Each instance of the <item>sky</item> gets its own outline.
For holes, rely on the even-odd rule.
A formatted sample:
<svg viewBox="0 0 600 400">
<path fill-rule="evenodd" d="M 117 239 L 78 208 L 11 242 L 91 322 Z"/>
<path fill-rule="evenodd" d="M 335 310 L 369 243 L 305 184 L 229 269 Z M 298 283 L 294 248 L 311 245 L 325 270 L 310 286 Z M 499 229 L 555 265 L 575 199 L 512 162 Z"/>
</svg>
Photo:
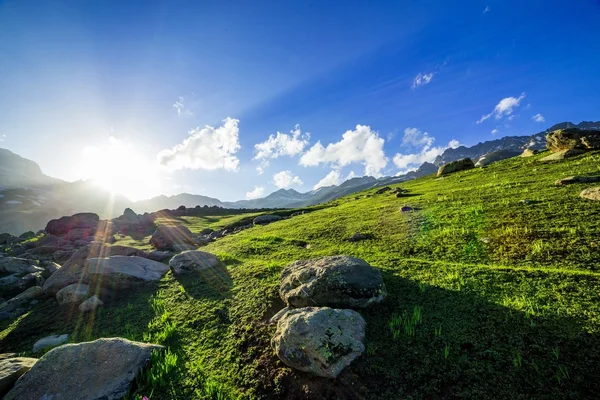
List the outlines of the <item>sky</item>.
<svg viewBox="0 0 600 400">
<path fill-rule="evenodd" d="M 0 0 L 0 146 L 37 162 L 47 175 L 67 180 L 91 179 L 103 186 L 136 200 L 162 194 L 195 193 L 227 200 L 262 197 L 283 187 L 305 192 L 356 176 L 386 176 L 404 173 L 436 158 L 444 149 L 514 135 L 534 134 L 562 121 L 600 120 L 600 2 L 595 0 L 561 1 L 466 1 L 429 0 L 395 1 L 132 1 Z"/>
</svg>

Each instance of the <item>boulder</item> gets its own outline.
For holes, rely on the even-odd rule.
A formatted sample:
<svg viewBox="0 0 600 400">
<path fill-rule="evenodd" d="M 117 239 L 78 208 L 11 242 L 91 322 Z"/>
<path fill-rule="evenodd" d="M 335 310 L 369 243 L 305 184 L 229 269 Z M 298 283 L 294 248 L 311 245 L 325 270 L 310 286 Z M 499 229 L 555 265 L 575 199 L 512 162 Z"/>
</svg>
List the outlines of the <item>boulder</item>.
<svg viewBox="0 0 600 400">
<path fill-rule="evenodd" d="M 155 250 L 150 252 L 149 252 L 147 256 L 145 257 L 147 258 L 154 261 L 162 262 L 172 258 L 174 253 L 170 251 L 165 251 Z"/>
<path fill-rule="evenodd" d="M 35 232 L 31 231 L 28 231 L 24 233 L 20 235 L 19 234 L 19 238 L 25 240 L 31 239 L 36 237 L 36 236 Z"/>
<path fill-rule="evenodd" d="M 210 228 L 206 228 L 201 231 L 200 231 L 199 235 L 203 235 L 203 236 L 211 234 L 213 231 L 214 233 L 214 229 Z"/>
<path fill-rule="evenodd" d="M 521 154 L 519 151 L 509 150 L 500 150 L 488 153 L 480 157 L 474 167 L 483 167 L 491 164 L 495 162 L 514 157 L 518 156 Z"/>
<path fill-rule="evenodd" d="M 69 335 L 67 334 L 63 334 L 61 335 L 54 335 L 48 336 L 38 340 L 33 346 L 33 352 L 35 353 L 42 350 L 53 347 L 59 346 L 67 342 Z"/>
<path fill-rule="evenodd" d="M 175 256 L 169 261 L 169 265 L 174 275 L 180 275 L 193 272 L 197 272 L 214 268 L 219 267 L 221 264 L 218 258 L 214 255 L 210 253 L 197 250 L 193 250 L 189 251 L 185 251 Z"/>
<path fill-rule="evenodd" d="M 391 190 L 391 188 L 387 186 L 384 187 L 379 189 L 374 193 L 377 195 L 379 195 Z"/>
<path fill-rule="evenodd" d="M 112 256 L 103 258 L 90 258 L 86 260 L 83 272 L 83 281 L 93 287 L 97 287 L 106 290 L 124 289 L 133 287 L 147 282 L 160 280 L 168 271 L 169 267 L 161 263 L 144 258 L 135 256 Z"/>
<path fill-rule="evenodd" d="M 346 309 L 317 308 L 309 307 L 290 310 L 279 318 L 275 335 L 272 339 L 271 343 L 278 357 L 287 365 L 293 368 L 327 378 L 335 378 L 349 365 L 365 351 L 364 340 L 366 323 L 358 312 Z"/>
<path fill-rule="evenodd" d="M 0 354 L 0 397 L 4 396 L 13 386 L 20 377 L 32 368 L 37 361 L 35 358 L 19 357 L 14 356 L 10 357 L 3 357 Z"/>
<path fill-rule="evenodd" d="M 600 201 L 600 187 L 594 187 L 583 190 L 580 194 L 580 196 L 585 199 Z"/>
<path fill-rule="evenodd" d="M 44 292 L 50 295 L 55 295 L 59 290 L 68 285 L 73 283 L 80 282 L 81 277 L 86 259 L 91 258 L 100 258 L 118 255 L 129 256 L 135 256 L 146 257 L 148 253 L 138 249 L 126 246 L 106 246 L 101 243 L 93 243 L 76 251 L 62 266 L 62 267 L 48 278 L 43 286 Z"/>
<path fill-rule="evenodd" d="M 278 221 L 282 219 L 283 218 L 277 215 L 268 214 L 264 214 L 266 215 L 261 215 L 256 217 L 253 221 L 253 225 L 265 225 Z"/>
<path fill-rule="evenodd" d="M 58 291 L 56 298 L 59 304 L 62 305 L 72 304 L 77 305 L 83 302 L 88 298 L 90 291 L 90 287 L 85 284 L 76 283 L 67 286 Z"/>
<path fill-rule="evenodd" d="M 0 313 L 12 313 L 17 309 L 23 307 L 32 301 L 40 297 L 43 293 L 42 288 L 38 286 L 34 286 L 29 288 L 28 289 L 0 305 Z"/>
<path fill-rule="evenodd" d="M 11 244 L 15 243 L 19 241 L 19 238 L 8 233 L 1 233 L 0 236 L 0 245 L 4 245 Z"/>
<path fill-rule="evenodd" d="M 533 156 L 539 153 L 539 150 L 536 150 L 531 148 L 527 148 L 521 153 L 520 157 L 526 158 L 529 157 Z"/>
<path fill-rule="evenodd" d="M 371 304 L 381 302 L 387 294 L 381 272 L 361 259 L 343 255 L 296 261 L 282 270 L 279 291 L 281 297 L 288 306 L 295 307 L 322 306 L 347 308 L 365 307 Z"/>
<path fill-rule="evenodd" d="M 23 258 L 11 257 L 7 257 L 0 259 L 0 273 L 24 275 L 25 274 L 35 272 L 41 272 L 44 270 L 39 267 L 39 261 L 35 260 L 31 260 Z"/>
<path fill-rule="evenodd" d="M 566 150 L 560 150 L 538 160 L 540 162 L 544 162 L 559 161 L 565 159 L 570 158 L 581 155 L 586 151 L 578 149 L 568 149 Z"/>
<path fill-rule="evenodd" d="M 572 177 L 561 178 L 563 179 L 558 179 L 555 183 L 555 185 L 560 186 L 571 184 L 582 183 L 591 183 L 600 182 L 600 176 L 570 176 Z"/>
<path fill-rule="evenodd" d="M 69 241 L 74 242 L 83 241 L 87 241 L 92 240 L 95 230 L 90 228 L 74 228 L 68 232 L 67 236 L 66 236 Z"/>
<path fill-rule="evenodd" d="M 7 395 L 5 400 L 76 399 L 90 399 L 117 400 L 122 398 L 128 391 L 131 383 L 150 358 L 152 351 L 160 351 L 164 346 L 135 342 L 120 338 L 104 338 L 89 342 L 63 345 L 50 351 L 38 360 L 28 373 L 21 377 L 14 387 Z"/>
<path fill-rule="evenodd" d="M 140 218 L 138 216 L 131 208 L 126 208 L 123 213 L 122 218 L 128 221 L 136 223 L 139 223 Z"/>
<path fill-rule="evenodd" d="M 471 169 L 475 167 L 473 161 L 469 158 L 464 158 L 459 160 L 450 162 L 439 167 L 437 174 L 438 177 L 442 176 L 459 171 Z"/>
<path fill-rule="evenodd" d="M 174 246 L 181 245 L 195 245 L 196 243 L 195 238 L 191 231 L 186 227 L 182 225 L 175 226 L 159 225 L 149 241 L 157 250 L 174 250 Z"/>
<path fill-rule="evenodd" d="M 48 262 L 48 263 L 45 268 L 49 276 L 53 274 L 61 268 L 61 266 L 55 262 Z"/>
<path fill-rule="evenodd" d="M 79 305 L 79 311 L 83 313 L 92 312 L 94 311 L 99 307 L 103 306 L 104 303 L 95 295 L 94 295 Z"/>
<path fill-rule="evenodd" d="M 546 135 L 546 145 L 548 149 L 554 152 L 575 149 L 586 151 L 600 149 L 600 131 L 596 130 L 584 130 L 576 128 L 570 128 L 566 129 L 561 129 L 551 132 Z"/>
<path fill-rule="evenodd" d="M 92 213 L 79 213 L 71 216 L 67 216 L 49 221 L 45 229 L 47 233 L 55 235 L 62 235 L 67 234 L 71 230 L 77 228 L 82 228 L 95 229 L 99 221 L 99 215 Z"/>
</svg>

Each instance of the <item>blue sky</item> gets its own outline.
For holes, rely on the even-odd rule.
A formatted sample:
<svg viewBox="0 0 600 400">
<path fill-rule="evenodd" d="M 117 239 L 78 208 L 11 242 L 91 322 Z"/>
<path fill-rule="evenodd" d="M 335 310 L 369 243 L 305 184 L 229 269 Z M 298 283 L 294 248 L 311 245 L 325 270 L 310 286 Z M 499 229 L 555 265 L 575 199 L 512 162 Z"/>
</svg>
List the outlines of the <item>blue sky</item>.
<svg viewBox="0 0 600 400">
<path fill-rule="evenodd" d="M 283 186 L 305 191 L 355 175 L 392 175 L 415 168 L 450 146 L 471 144 L 504 136 L 537 133 L 560 121 L 600 120 L 600 3 L 596 1 L 337 1 L 226 1 L 4 1 L 0 4 L 0 145 L 39 163 L 46 174 L 69 180 L 91 178 L 132 198 L 187 192 L 234 200 L 267 194 Z"/>
</svg>

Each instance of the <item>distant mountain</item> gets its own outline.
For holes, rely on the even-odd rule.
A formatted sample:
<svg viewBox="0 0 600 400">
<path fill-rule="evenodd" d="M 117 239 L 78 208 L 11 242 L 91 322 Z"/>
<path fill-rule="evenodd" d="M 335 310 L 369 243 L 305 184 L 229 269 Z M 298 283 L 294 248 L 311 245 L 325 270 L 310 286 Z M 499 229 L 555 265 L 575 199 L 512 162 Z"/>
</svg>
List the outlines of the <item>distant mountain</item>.
<svg viewBox="0 0 600 400">
<path fill-rule="evenodd" d="M 131 207 L 136 213 L 152 212 L 164 209 L 175 209 L 180 206 L 191 208 L 198 206 L 216 206 L 226 208 L 294 208 L 322 203 L 368 189 L 417 178 L 435 173 L 440 165 L 466 157 L 477 161 L 486 155 L 485 162 L 490 162 L 521 151 L 526 148 L 545 148 L 545 134 L 552 130 L 576 127 L 582 129 L 600 129 L 600 122 L 585 121 L 578 124 L 564 122 L 557 124 L 542 132 L 529 136 L 509 136 L 468 147 L 462 146 L 444 151 L 433 163 L 424 163 L 416 170 L 400 176 L 375 178 L 371 176 L 355 177 L 337 185 L 328 186 L 302 193 L 292 189 L 280 189 L 262 198 L 257 199 L 226 202 L 211 197 L 184 193 L 172 196 L 160 196 L 133 203 L 121 196 L 114 196 L 89 182 L 80 181 L 71 183 L 52 178 L 44 174 L 36 163 L 19 156 L 5 149 L 0 149 L 0 232 L 8 232 L 18 234 L 30 230 L 36 231 L 43 228 L 48 220 L 78 212 L 95 212 L 102 218 L 110 218 L 120 215 L 126 207 Z"/>
<path fill-rule="evenodd" d="M 450 148 L 435 159 L 434 164 L 440 166 L 446 163 L 467 157 L 475 161 L 480 157 L 486 154 L 503 150 L 521 151 L 527 148 L 537 149 L 541 149 L 545 148 L 546 142 L 546 133 L 559 129 L 574 128 L 587 129 L 600 129 L 600 121 L 595 122 L 589 121 L 584 121 L 578 124 L 574 124 L 571 122 L 563 122 L 555 125 L 543 131 L 530 136 L 508 136 L 494 140 L 482 142 L 470 147 L 460 146 L 456 148 Z"/>
</svg>

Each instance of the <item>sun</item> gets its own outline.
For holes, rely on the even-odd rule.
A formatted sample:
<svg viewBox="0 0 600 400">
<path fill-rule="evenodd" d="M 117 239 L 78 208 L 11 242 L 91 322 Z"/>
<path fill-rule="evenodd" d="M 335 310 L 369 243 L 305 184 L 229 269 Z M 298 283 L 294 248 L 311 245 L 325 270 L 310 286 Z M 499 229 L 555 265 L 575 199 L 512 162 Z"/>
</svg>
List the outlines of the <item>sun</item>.
<svg viewBox="0 0 600 400">
<path fill-rule="evenodd" d="M 108 145 L 98 146 L 86 146 L 82 152 L 82 159 L 78 166 L 78 170 L 74 172 L 83 179 L 90 180 L 102 188 L 116 195 L 122 195 L 133 201 L 143 200 L 161 194 L 161 184 L 160 173 L 156 164 L 149 161 L 138 152 L 134 146 L 110 136 Z"/>
</svg>

